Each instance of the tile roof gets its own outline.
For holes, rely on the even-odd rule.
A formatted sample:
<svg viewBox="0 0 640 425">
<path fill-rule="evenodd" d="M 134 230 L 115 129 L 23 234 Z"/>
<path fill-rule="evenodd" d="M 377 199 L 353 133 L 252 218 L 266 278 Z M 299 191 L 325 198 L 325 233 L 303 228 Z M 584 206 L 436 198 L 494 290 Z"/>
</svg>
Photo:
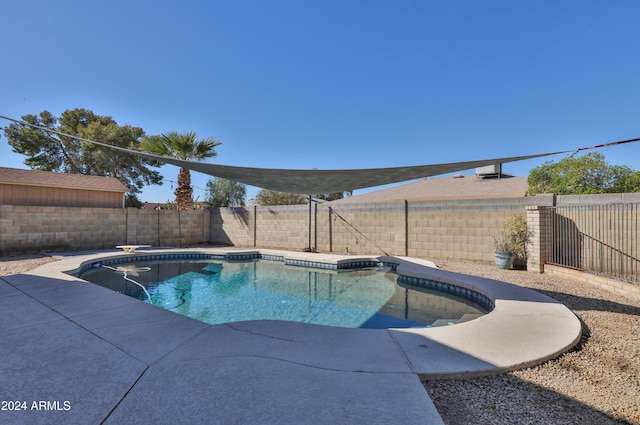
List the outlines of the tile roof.
<svg viewBox="0 0 640 425">
<path fill-rule="evenodd" d="M 128 188 L 116 178 L 65 173 L 56 173 L 44 171 L 18 169 L 10 168 L 0 167 L 0 184 L 64 188 L 69 189 L 77 189 L 112 192 L 128 192 Z"/>
<path fill-rule="evenodd" d="M 502 174 L 501 178 L 479 178 L 474 175 L 468 176 L 457 175 L 451 177 L 429 178 L 402 185 L 337 200 L 335 203 L 357 202 L 361 203 L 372 202 L 389 202 L 403 200 L 437 200 L 483 198 L 497 198 L 524 197 L 528 187 L 526 178 Z"/>
</svg>

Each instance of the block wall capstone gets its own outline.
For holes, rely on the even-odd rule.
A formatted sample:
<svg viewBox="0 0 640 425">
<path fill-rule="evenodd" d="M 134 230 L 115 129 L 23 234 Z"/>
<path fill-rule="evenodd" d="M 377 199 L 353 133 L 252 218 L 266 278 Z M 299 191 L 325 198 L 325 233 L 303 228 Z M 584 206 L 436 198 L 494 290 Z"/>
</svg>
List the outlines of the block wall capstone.
<svg viewBox="0 0 640 425">
<path fill-rule="evenodd" d="M 563 206 L 586 205 L 601 205 L 627 203 L 640 203 L 640 193 L 616 193 L 614 194 L 602 194 L 580 195 L 561 195 L 555 196 L 554 204 L 549 206 Z M 545 195 L 549 197 L 554 195 Z"/>
</svg>

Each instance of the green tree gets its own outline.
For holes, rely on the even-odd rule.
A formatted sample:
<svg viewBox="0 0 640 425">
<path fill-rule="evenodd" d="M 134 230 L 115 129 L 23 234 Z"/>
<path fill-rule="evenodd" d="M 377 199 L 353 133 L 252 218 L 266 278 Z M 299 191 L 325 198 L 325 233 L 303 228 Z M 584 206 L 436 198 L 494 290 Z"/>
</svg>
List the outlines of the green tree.
<svg viewBox="0 0 640 425">
<path fill-rule="evenodd" d="M 623 192 L 624 193 L 640 192 L 640 171 L 634 171 L 628 178 L 626 182 L 627 186 Z"/>
<path fill-rule="evenodd" d="M 542 193 L 553 193 L 557 195 L 635 192 L 640 192 L 640 173 L 626 166 L 611 166 L 605 160 L 604 155 L 593 152 L 579 156 L 575 154 L 569 155 L 558 162 L 548 161 L 536 168 L 532 169 L 528 177 L 528 196 Z"/>
<path fill-rule="evenodd" d="M 140 209 L 143 207 L 144 203 L 140 200 L 136 194 L 132 193 L 127 193 L 125 197 L 125 207 L 130 208 L 136 208 Z"/>
<path fill-rule="evenodd" d="M 141 128 L 127 125 L 119 126 L 111 117 L 98 115 L 85 109 L 64 110 L 59 119 L 46 110 L 37 115 L 26 115 L 21 118 L 24 122 L 42 127 L 38 128 L 15 122 L 3 130 L 14 152 L 26 155 L 25 165 L 38 170 L 113 177 L 117 178 L 129 189 L 131 194 L 140 193 L 143 186 L 153 184 L 162 185 L 162 178 L 158 171 L 150 168 L 160 166 L 157 162 L 148 160 L 137 155 L 106 148 L 78 139 L 82 138 L 137 151 L 145 134 Z M 61 135 L 54 132 L 64 133 L 70 136 Z"/>
<path fill-rule="evenodd" d="M 246 185 L 244 184 L 221 178 L 213 177 L 207 183 L 207 202 L 213 207 L 230 207 L 239 206 L 241 207 L 245 205 L 246 191 Z"/>
<path fill-rule="evenodd" d="M 256 201 L 259 205 L 263 206 L 286 205 L 293 205 L 306 204 L 308 201 L 308 196 L 264 189 L 261 189 L 256 196 Z"/>
<path fill-rule="evenodd" d="M 195 132 L 191 132 L 181 133 L 173 131 L 164 134 L 152 136 L 145 138 L 142 144 L 142 149 L 153 154 L 172 157 L 183 160 L 194 160 L 201 161 L 207 158 L 217 156 L 215 148 L 222 143 L 210 138 L 198 140 Z M 177 187 L 175 191 L 177 208 L 181 210 L 191 209 L 193 205 L 193 190 L 191 186 L 190 170 L 186 168 L 180 168 L 178 179 Z"/>
</svg>

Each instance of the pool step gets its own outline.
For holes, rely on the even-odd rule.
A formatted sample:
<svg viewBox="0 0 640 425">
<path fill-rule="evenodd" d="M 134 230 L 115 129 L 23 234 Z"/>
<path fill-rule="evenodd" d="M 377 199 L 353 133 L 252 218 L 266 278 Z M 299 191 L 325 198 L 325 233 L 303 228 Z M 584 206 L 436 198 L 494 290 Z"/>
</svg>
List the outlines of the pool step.
<svg viewBox="0 0 640 425">
<path fill-rule="evenodd" d="M 460 323 L 476 319 L 477 318 L 483 316 L 483 314 L 473 313 L 467 313 L 469 314 L 464 314 L 458 321 L 458 323 Z"/>
<path fill-rule="evenodd" d="M 483 316 L 483 314 L 467 313 L 469 314 L 465 314 L 458 319 L 439 319 L 433 322 L 431 326 L 445 326 L 464 322 L 476 319 L 477 318 Z"/>
<path fill-rule="evenodd" d="M 431 326 L 445 326 L 454 324 L 458 323 L 456 319 L 439 319 L 435 321 L 434 321 Z"/>
</svg>

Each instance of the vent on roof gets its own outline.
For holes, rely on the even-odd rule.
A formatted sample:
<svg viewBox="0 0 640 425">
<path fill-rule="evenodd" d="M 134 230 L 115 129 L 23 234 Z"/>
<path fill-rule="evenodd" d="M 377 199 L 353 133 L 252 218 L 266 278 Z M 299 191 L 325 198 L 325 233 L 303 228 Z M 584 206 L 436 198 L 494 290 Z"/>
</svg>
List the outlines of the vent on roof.
<svg viewBox="0 0 640 425">
<path fill-rule="evenodd" d="M 456 179 L 464 178 L 464 175 L 461 174 L 457 174 L 452 176 L 455 180 Z"/>
<path fill-rule="evenodd" d="M 501 163 L 492 165 L 481 167 L 476 168 L 475 171 L 476 177 L 482 178 L 487 177 L 500 177 L 502 170 Z"/>
</svg>

